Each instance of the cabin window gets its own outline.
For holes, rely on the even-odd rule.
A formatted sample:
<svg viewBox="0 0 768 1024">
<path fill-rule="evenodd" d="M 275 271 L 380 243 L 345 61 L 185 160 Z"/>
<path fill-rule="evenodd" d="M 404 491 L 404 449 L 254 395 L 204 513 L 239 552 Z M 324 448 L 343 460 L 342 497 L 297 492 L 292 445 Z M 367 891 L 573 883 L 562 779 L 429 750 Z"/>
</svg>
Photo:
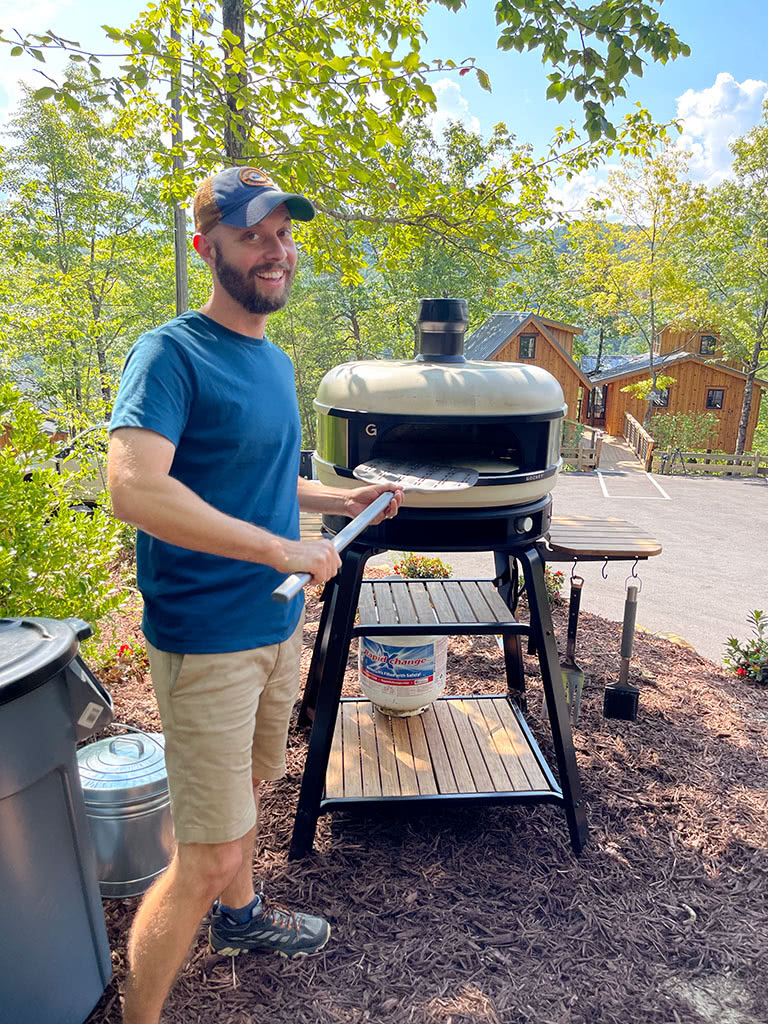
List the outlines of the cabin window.
<svg viewBox="0 0 768 1024">
<path fill-rule="evenodd" d="M 658 407 L 666 408 L 669 404 L 669 388 L 662 388 L 664 389 L 656 388 L 656 394 L 653 399 L 654 405 Z"/>
<path fill-rule="evenodd" d="M 712 388 L 707 391 L 706 409 L 723 409 L 724 389 Z"/>
<path fill-rule="evenodd" d="M 717 339 L 711 335 L 702 335 L 700 339 L 700 354 L 709 355 L 714 354 L 716 349 Z"/>
<path fill-rule="evenodd" d="M 519 358 L 521 359 L 532 359 L 535 357 L 536 335 L 520 335 Z"/>
</svg>

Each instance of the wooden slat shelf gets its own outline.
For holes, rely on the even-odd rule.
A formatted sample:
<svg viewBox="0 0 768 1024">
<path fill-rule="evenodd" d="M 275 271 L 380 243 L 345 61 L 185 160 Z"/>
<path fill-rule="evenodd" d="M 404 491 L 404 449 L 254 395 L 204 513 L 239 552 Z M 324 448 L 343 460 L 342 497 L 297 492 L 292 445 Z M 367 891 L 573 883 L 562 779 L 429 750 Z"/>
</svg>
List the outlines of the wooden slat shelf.
<svg viewBox="0 0 768 1024">
<path fill-rule="evenodd" d="M 593 558 L 607 557 L 612 560 L 654 557 L 662 552 L 662 546 L 657 540 L 634 525 L 616 517 L 600 517 L 576 515 L 568 516 L 557 516 L 553 516 L 548 536 L 539 546 L 542 556 L 549 561 L 565 560 L 570 557 Z M 321 536 L 322 517 L 320 513 L 302 512 L 300 518 L 301 535 L 304 540 Z"/>
<path fill-rule="evenodd" d="M 649 534 L 629 523 L 616 517 L 598 517 L 576 515 L 572 516 L 553 516 L 547 540 L 550 551 L 543 544 L 538 547 L 545 560 L 557 560 L 558 556 L 619 559 L 626 558 L 646 558 L 661 554 L 661 544 Z"/>
<path fill-rule="evenodd" d="M 378 710 L 366 698 L 344 698 L 340 704 L 327 773 L 323 805 L 338 801 L 364 802 L 391 799 L 453 797 L 471 795 L 561 800 L 562 794 L 521 715 L 504 695 L 488 697 L 441 697 L 421 715 L 404 718 L 389 717 Z"/>
<path fill-rule="evenodd" d="M 375 581 L 362 581 L 358 606 L 360 619 L 353 631 L 355 635 L 373 635 L 396 631 L 405 634 L 418 635 L 426 632 L 451 634 L 514 633 L 527 633 L 529 627 L 518 623 L 490 580 L 405 580 L 395 578 Z"/>
</svg>

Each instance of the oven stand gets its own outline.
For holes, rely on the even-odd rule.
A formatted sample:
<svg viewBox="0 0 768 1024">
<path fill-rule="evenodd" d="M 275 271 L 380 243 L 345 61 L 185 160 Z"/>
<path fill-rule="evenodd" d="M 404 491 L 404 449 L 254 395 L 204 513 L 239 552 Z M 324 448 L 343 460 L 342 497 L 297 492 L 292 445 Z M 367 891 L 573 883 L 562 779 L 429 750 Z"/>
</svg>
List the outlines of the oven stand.
<svg viewBox="0 0 768 1024">
<path fill-rule="evenodd" d="M 502 577 L 500 593 L 509 607 L 511 591 L 504 589 L 504 580 L 513 578 L 516 558 L 523 569 L 530 612 L 530 625 L 511 620 L 482 624 L 438 621 L 420 632 L 434 634 L 502 633 L 508 689 L 504 697 L 438 698 L 436 718 L 456 722 L 460 744 L 462 730 L 469 730 L 471 744 L 494 741 L 481 735 L 462 716 L 469 707 L 484 721 L 492 721 L 525 752 L 528 782 L 460 787 L 458 771 L 455 785 L 441 785 L 438 778 L 421 782 L 414 774 L 410 791 L 391 787 L 389 793 L 366 794 L 361 788 L 351 797 L 330 791 L 327 775 L 335 731 L 340 727 L 340 706 L 355 714 L 367 701 L 340 697 L 352 635 L 376 632 L 365 623 L 355 626 L 364 566 L 379 549 L 357 542 L 349 546 L 343 554 L 341 572 L 325 587 L 323 607 L 298 723 L 312 726 L 289 855 L 291 860 L 311 853 L 319 813 L 336 809 L 370 810 L 381 804 L 395 801 L 430 803 L 479 799 L 489 802 L 558 803 L 564 807 L 573 850 L 578 856 L 587 840 L 586 817 L 544 575 L 544 561 L 534 545 L 494 552 L 497 574 Z M 520 638 L 528 635 L 538 654 L 559 779 L 558 785 L 522 716 L 525 704 Z M 392 719 L 399 731 L 418 728 L 423 741 L 423 726 L 409 725 L 411 719 Z M 385 742 L 391 743 L 395 728 L 392 723 Z M 431 710 L 418 717 L 428 722 Z M 500 755 L 498 763 L 491 766 L 502 773 Z M 415 750 L 415 736 L 409 733 L 409 741 Z M 390 624 L 385 631 L 402 632 Z"/>
</svg>

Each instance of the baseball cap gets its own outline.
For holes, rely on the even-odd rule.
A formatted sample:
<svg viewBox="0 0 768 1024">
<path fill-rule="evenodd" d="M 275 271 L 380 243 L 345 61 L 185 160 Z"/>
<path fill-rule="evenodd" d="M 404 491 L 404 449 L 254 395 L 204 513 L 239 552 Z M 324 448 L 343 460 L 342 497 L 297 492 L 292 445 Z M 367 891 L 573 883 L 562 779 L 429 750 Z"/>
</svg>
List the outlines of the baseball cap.
<svg viewBox="0 0 768 1024">
<path fill-rule="evenodd" d="M 197 232 L 206 233 L 218 223 L 244 228 L 257 224 L 282 203 L 286 204 L 292 217 L 299 220 L 308 221 L 314 217 L 315 210 L 312 204 L 306 197 L 296 194 L 282 192 L 263 170 L 252 167 L 231 167 L 206 178 L 197 189 L 193 203 L 195 225 Z"/>
</svg>

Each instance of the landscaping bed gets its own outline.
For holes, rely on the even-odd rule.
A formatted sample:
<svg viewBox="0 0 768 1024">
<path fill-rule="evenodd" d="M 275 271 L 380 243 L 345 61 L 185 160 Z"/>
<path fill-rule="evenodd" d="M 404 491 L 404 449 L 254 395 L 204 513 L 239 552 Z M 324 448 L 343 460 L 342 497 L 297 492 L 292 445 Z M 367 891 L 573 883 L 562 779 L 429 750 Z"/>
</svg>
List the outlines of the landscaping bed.
<svg viewBox="0 0 768 1024">
<path fill-rule="evenodd" d="M 571 853 L 564 812 L 555 806 L 491 807 L 471 802 L 459 809 L 396 811 L 375 819 L 343 814 L 321 816 L 313 857 L 288 863 L 287 854 L 306 748 L 306 736 L 290 730 L 287 777 L 265 791 L 255 876 L 276 900 L 328 916 L 334 928 L 324 953 L 295 963 L 270 955 L 244 955 L 233 961 L 209 954 L 204 925 L 162 1016 L 168 1024 L 348 1024 L 359 1022 L 467 1024 L 762 1024 L 768 1002 L 768 690 L 745 683 L 683 646 L 644 632 L 637 635 L 630 680 L 642 689 L 636 723 L 605 721 L 601 715 L 604 684 L 618 679 L 621 626 L 582 612 L 578 660 L 586 675 L 581 721 L 574 733 L 591 834 L 581 859 Z M 448 693 L 496 693 L 503 690 L 503 658 L 493 637 L 450 638 Z M 116 720 L 156 731 L 160 723 L 139 650 L 101 674 L 114 695 Z M 116 975 L 87 1024 L 117 1024 L 127 934 L 138 899 L 104 901 Z M 527 719 L 551 765 L 555 763 L 542 713 L 537 661 L 526 656 L 530 705 Z M 114 635 L 102 643 L 138 646 L 139 601 L 114 618 Z M 306 674 L 319 615 L 317 592 L 309 593 L 303 669 Z M 568 608 L 561 602 L 553 609 L 559 648 L 563 651 Z M 355 644 L 345 680 L 345 694 L 358 693 Z"/>
</svg>

